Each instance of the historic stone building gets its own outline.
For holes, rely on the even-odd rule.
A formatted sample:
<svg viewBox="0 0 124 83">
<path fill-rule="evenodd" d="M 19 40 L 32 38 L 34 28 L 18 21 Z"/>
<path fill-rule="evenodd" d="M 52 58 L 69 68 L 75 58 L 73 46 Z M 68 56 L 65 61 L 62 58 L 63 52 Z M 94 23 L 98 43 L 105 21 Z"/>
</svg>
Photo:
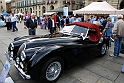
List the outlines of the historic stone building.
<svg viewBox="0 0 124 83">
<path fill-rule="evenodd" d="M 70 10 L 74 10 L 82 8 L 86 6 L 92 2 L 97 1 L 99 0 L 11 0 L 12 10 L 12 12 L 18 13 L 20 12 L 24 14 L 30 13 L 34 13 L 38 16 L 44 15 L 42 14 L 46 12 L 47 12 L 47 11 L 55 9 L 62 6 L 66 6 L 69 7 Z M 102 1 L 106 1 L 112 5 L 113 7 L 118 8 L 119 8 L 119 5 L 121 1 L 119 0 L 104 0 Z"/>
<path fill-rule="evenodd" d="M 6 12 L 6 5 L 5 0 L 0 0 L 0 13 L 4 12 L 5 10 Z"/>
<path fill-rule="evenodd" d="M 11 7 L 12 9 L 11 5 L 11 2 L 6 2 L 6 11 L 9 13 L 11 13 Z"/>
<path fill-rule="evenodd" d="M 85 0 L 85 4 L 87 5 L 91 3 L 91 2 L 100 1 L 106 1 L 114 7 L 118 9 L 119 9 L 120 4 L 121 0 Z"/>
</svg>

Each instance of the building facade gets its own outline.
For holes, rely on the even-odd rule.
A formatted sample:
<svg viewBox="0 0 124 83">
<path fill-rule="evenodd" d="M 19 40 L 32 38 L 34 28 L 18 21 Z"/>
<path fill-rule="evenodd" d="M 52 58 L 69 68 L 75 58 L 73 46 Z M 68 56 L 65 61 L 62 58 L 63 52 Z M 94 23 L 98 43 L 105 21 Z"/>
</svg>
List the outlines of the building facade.
<svg viewBox="0 0 124 83">
<path fill-rule="evenodd" d="M 6 11 L 9 13 L 11 13 L 11 7 L 12 9 L 11 5 L 11 2 L 6 2 Z"/>
<path fill-rule="evenodd" d="M 82 2 L 86 0 L 12 0 L 11 2 L 12 8 L 12 12 L 17 13 L 21 12 L 21 13 L 25 14 L 30 13 L 34 13 L 38 16 L 42 16 L 43 14 L 44 13 L 50 10 L 56 9 L 57 8 L 61 6 L 68 6 L 70 10 L 74 10 L 79 9 L 83 7 L 84 7 L 84 2 Z"/>
<path fill-rule="evenodd" d="M 120 5 L 120 4 L 122 0 L 85 0 L 85 5 L 87 5 L 93 2 L 102 1 L 106 1 L 110 4 L 115 8 L 119 9 Z"/>
<path fill-rule="evenodd" d="M 5 0 L 0 0 L 0 13 L 4 12 L 5 10 L 6 12 L 6 5 Z"/>
<path fill-rule="evenodd" d="M 50 10 L 56 9 L 57 8 L 61 6 L 66 6 L 71 10 L 76 10 L 82 8 L 86 6 L 92 2 L 99 1 L 97 0 L 11 0 L 12 10 L 12 12 L 16 13 L 20 13 L 18 12 L 25 14 L 30 13 L 34 13 L 38 16 L 42 16 L 43 14 L 44 13 Z M 118 0 L 103 0 L 106 1 L 112 5 L 113 7 L 118 8 L 119 8 L 119 3 L 122 1 Z"/>
</svg>

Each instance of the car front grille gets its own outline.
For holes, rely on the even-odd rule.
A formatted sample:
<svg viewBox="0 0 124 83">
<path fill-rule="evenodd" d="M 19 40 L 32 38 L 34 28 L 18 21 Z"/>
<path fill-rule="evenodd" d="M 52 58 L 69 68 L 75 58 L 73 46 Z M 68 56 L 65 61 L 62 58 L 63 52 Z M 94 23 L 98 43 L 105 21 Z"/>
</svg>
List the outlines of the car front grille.
<svg viewBox="0 0 124 83">
<path fill-rule="evenodd" d="M 9 54 L 12 59 L 13 57 L 13 53 L 14 47 L 13 43 L 10 43 L 9 47 L 8 48 L 8 54 Z"/>
</svg>

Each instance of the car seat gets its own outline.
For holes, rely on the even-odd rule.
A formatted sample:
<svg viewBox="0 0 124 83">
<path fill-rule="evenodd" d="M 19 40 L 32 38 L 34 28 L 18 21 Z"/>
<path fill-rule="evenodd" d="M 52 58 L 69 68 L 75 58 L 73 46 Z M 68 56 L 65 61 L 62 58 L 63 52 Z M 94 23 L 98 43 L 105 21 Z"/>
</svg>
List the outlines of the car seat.
<svg viewBox="0 0 124 83">
<path fill-rule="evenodd" d="M 89 40 L 93 42 L 98 42 L 98 38 L 96 34 L 94 33 L 89 33 L 88 36 L 89 36 Z"/>
</svg>

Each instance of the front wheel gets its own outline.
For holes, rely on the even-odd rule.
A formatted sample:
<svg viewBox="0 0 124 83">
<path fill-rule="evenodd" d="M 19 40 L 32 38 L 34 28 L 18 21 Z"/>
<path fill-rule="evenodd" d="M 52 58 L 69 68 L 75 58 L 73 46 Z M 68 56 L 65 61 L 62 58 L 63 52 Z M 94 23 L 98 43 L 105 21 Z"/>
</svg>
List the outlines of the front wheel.
<svg viewBox="0 0 124 83">
<path fill-rule="evenodd" d="M 105 43 L 103 44 L 102 45 L 100 51 L 100 55 L 98 56 L 103 57 L 106 53 L 107 49 L 107 45 Z"/>
<path fill-rule="evenodd" d="M 54 58 L 49 58 L 48 60 L 43 67 L 41 71 L 40 77 L 40 81 L 43 83 L 54 83 L 59 79 L 64 68 L 64 63 L 61 57 L 52 57 Z"/>
</svg>

